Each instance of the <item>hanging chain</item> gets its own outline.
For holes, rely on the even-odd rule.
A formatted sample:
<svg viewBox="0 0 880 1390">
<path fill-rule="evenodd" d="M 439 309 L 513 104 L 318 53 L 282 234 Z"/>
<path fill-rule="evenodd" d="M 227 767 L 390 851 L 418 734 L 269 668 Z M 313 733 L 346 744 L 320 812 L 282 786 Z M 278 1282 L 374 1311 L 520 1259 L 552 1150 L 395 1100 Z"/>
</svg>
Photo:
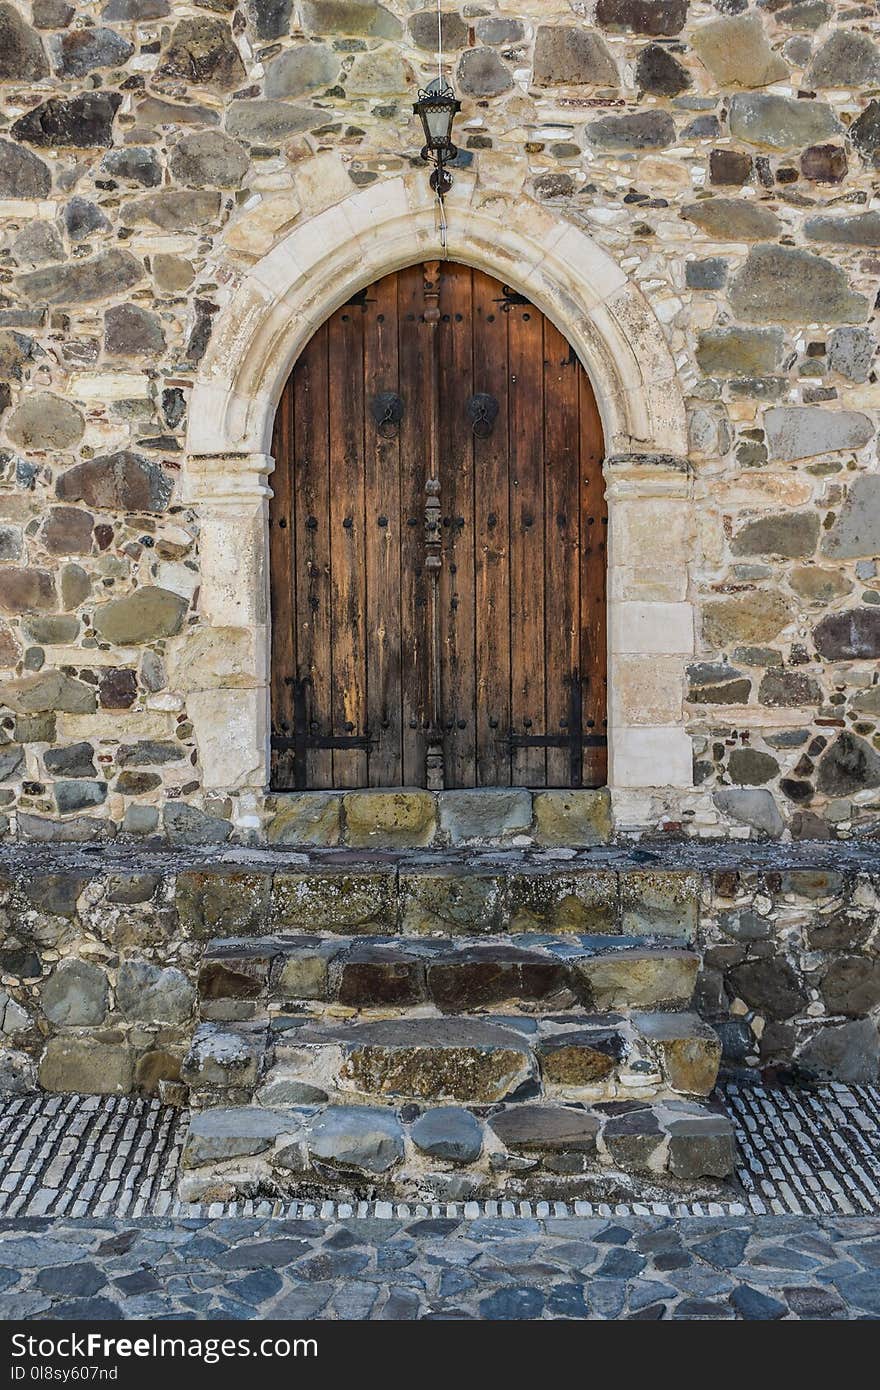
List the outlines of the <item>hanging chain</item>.
<svg viewBox="0 0 880 1390">
<path fill-rule="evenodd" d="M 443 83 L 443 53 L 442 30 L 442 0 L 437 0 L 437 32 L 438 44 L 437 48 L 438 70 L 438 83 L 442 89 Z M 445 258 L 447 254 L 447 225 L 443 198 L 437 189 L 436 196 L 440 233 L 440 245 Z"/>
</svg>

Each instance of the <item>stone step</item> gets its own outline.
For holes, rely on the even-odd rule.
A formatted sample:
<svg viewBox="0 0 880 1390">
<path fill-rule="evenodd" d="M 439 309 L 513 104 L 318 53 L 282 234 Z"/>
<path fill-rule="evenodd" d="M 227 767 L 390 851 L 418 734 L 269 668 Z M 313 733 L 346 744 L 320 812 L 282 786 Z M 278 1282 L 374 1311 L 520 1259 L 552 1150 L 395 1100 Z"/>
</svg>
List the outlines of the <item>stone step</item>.
<svg viewBox="0 0 880 1390">
<path fill-rule="evenodd" d="M 354 935 L 483 935 L 528 932 L 658 934 L 689 940 L 697 928 L 702 884 L 700 874 L 691 870 L 639 867 L 625 855 L 621 866 L 572 851 L 472 853 L 460 851 L 403 855 L 336 850 L 304 857 L 302 866 L 276 865 L 271 876 L 244 873 L 224 884 L 222 896 L 198 874 L 185 875 L 184 911 L 194 917 L 197 926 L 211 919 L 232 935 L 236 918 L 244 929 L 277 933 L 318 931 Z"/>
<path fill-rule="evenodd" d="M 449 1101 L 478 1105 L 537 1098 L 585 1101 L 664 1095 L 708 1095 L 716 1081 L 721 1048 L 716 1032 L 691 1013 L 584 1014 L 572 1011 L 556 1015 L 417 1017 L 351 1021 L 315 1020 L 305 1015 L 278 1015 L 270 1024 L 201 1024 L 181 1070 L 196 1105 L 257 1102 L 272 1105 L 331 1099 L 339 1103 L 380 1101 L 389 1104 Z"/>
<path fill-rule="evenodd" d="M 322 1013 L 331 1005 L 354 1011 L 374 1009 L 399 1012 L 431 1006 L 445 1015 L 526 1003 L 534 1010 L 555 1011 L 580 1007 L 591 1011 L 687 1009 L 693 994 L 699 963 L 698 953 L 667 942 L 638 937 L 523 935 L 512 938 L 414 938 L 401 936 L 365 938 L 312 934 L 285 938 L 213 940 L 205 950 L 199 978 L 201 1017 L 219 1021 L 242 1021 L 260 1016 L 272 1005 L 304 1004 L 311 1012 Z"/>
<path fill-rule="evenodd" d="M 732 1195 L 717 1185 L 734 1172 L 735 1146 L 731 1121 L 720 1109 L 703 1101 L 630 1101 L 576 1106 L 553 1103 L 517 1103 L 478 1109 L 450 1106 L 389 1108 L 361 1105 L 214 1108 L 192 1113 L 184 1153 L 180 1197 L 192 1201 L 230 1200 L 241 1197 L 334 1195 L 362 1199 L 385 1195 L 407 1199 L 458 1201 L 480 1196 L 589 1198 L 610 1201 L 636 1198 L 670 1200 L 682 1195 Z"/>
</svg>

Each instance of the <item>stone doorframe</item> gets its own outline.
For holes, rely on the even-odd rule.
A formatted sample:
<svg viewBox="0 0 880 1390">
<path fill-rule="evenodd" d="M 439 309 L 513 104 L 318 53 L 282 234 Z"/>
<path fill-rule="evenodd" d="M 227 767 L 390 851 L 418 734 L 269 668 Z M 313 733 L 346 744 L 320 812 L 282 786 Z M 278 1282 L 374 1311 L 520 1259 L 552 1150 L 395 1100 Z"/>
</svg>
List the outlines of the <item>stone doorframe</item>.
<svg viewBox="0 0 880 1390">
<path fill-rule="evenodd" d="M 191 395 L 182 499 L 197 509 L 200 521 L 200 620 L 218 631 L 213 687 L 188 696 L 207 793 L 234 793 L 239 823 L 248 825 L 269 780 L 269 688 L 268 511 L 271 439 L 276 405 L 298 354 L 321 323 L 359 289 L 408 264 L 443 256 L 435 203 L 422 170 L 347 193 L 337 171 L 320 168 L 329 156 L 318 156 L 296 172 L 310 215 L 302 215 L 262 258 L 243 268 L 241 248 L 249 244 L 248 217 L 261 235 L 260 207 L 245 212 L 231 225 L 229 262 L 216 273 L 229 289 Z M 468 173 L 458 171 L 447 204 L 448 258 L 476 266 L 527 295 L 572 343 L 591 379 L 602 416 L 609 515 L 608 578 L 609 624 L 609 786 L 626 800 L 640 790 L 692 787 L 692 755 L 683 715 L 685 664 L 694 647 L 694 610 L 688 594 L 693 524 L 684 403 L 670 350 L 644 296 L 610 256 L 577 226 L 525 196 L 482 189 Z M 291 194 L 290 219 L 296 217 L 301 202 Z"/>
</svg>

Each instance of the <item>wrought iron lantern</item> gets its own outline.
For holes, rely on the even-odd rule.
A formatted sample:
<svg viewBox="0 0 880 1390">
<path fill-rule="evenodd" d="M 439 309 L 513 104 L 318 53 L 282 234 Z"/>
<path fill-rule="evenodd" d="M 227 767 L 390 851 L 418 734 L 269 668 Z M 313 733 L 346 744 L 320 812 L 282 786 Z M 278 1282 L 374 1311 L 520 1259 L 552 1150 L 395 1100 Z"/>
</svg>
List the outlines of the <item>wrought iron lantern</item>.
<svg viewBox="0 0 880 1390">
<path fill-rule="evenodd" d="M 421 152 L 422 158 L 427 162 L 433 162 L 435 167 L 430 177 L 430 186 L 441 197 L 451 188 L 453 180 L 446 166 L 457 156 L 457 150 L 451 138 L 453 120 L 461 108 L 461 103 L 455 96 L 454 89 L 438 77 L 419 93 L 419 98 L 412 108 L 422 121 L 426 142 Z"/>
</svg>

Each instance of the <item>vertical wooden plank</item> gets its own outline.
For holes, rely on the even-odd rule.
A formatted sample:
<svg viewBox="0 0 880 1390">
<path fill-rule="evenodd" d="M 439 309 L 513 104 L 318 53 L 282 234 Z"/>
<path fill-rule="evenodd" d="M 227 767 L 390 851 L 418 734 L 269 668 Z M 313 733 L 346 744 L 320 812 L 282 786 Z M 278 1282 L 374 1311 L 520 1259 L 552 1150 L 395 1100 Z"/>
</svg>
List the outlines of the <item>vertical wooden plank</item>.
<svg viewBox="0 0 880 1390">
<path fill-rule="evenodd" d="M 429 581 L 424 569 L 424 524 L 428 450 L 426 423 L 430 417 L 430 331 L 424 321 L 424 294 L 422 266 L 415 264 L 398 273 L 398 342 L 401 395 L 405 406 L 400 435 L 400 476 L 401 632 L 400 649 L 402 701 L 403 785 L 425 786 L 426 727 L 429 716 L 427 701 L 427 678 L 430 649 L 427 632 Z"/>
<path fill-rule="evenodd" d="M 550 321 L 544 320 L 544 380 L 545 586 L 546 731 L 551 737 L 576 732 L 572 725 L 581 689 L 580 638 L 579 395 L 581 368 L 569 343 Z M 547 785 L 561 787 L 577 785 L 582 774 L 580 766 L 573 768 L 570 749 L 547 747 Z"/>
<path fill-rule="evenodd" d="M 366 588 L 364 517 L 364 401 L 362 308 L 356 304 L 342 306 L 329 320 L 328 337 L 330 371 L 329 420 L 331 467 L 330 509 L 331 567 L 331 637 L 333 684 L 333 734 L 337 737 L 364 736 L 367 730 L 365 626 L 368 618 Z M 367 756 L 363 749 L 333 749 L 333 781 L 337 788 L 366 786 Z"/>
<path fill-rule="evenodd" d="M 293 390 L 292 479 L 293 570 L 295 575 L 295 625 L 296 661 L 290 672 L 300 684 L 306 707 L 305 731 L 328 736 L 332 730 L 331 567 L 329 516 L 329 442 L 327 421 L 329 413 L 328 336 L 326 324 L 319 329 L 302 353 L 290 378 Z M 333 785 L 331 753 L 326 750 L 310 749 L 305 757 L 306 785 L 311 788 L 327 788 Z"/>
<path fill-rule="evenodd" d="M 580 368 L 581 581 L 581 664 L 584 677 L 584 724 L 586 734 L 607 734 L 607 710 L 606 561 L 608 516 L 602 467 L 604 448 L 601 421 L 592 387 L 585 371 Z M 607 747 L 584 749 L 583 785 L 590 787 L 603 786 L 607 780 Z"/>
<path fill-rule="evenodd" d="M 512 655 L 511 718 L 513 734 L 538 735 L 545 733 L 544 593 L 543 396 L 543 318 L 531 304 L 512 304 L 509 310 L 509 374 L 511 605 L 511 651 Z M 546 784 L 546 756 L 543 747 L 515 749 L 512 759 L 512 784 L 539 787 Z"/>
<path fill-rule="evenodd" d="M 367 721 L 372 742 L 368 757 L 368 783 L 372 786 L 401 786 L 403 779 L 401 713 L 401 687 L 400 538 L 399 425 L 389 438 L 380 431 L 370 407 L 380 392 L 399 392 L 397 300 L 397 275 L 388 276 L 369 289 L 364 320 L 365 561 L 368 604 L 366 630 Z"/>
<path fill-rule="evenodd" d="M 440 573 L 441 656 L 441 696 L 445 784 L 447 788 L 474 786 L 476 777 L 475 698 L 474 488 L 473 465 L 473 434 L 465 408 L 473 390 L 472 272 L 469 267 L 444 262 L 441 266 L 440 295 L 440 321 L 437 326 L 439 417 L 440 496 L 442 520 L 442 567 Z"/>
<path fill-rule="evenodd" d="M 295 620 L 295 604 L 293 558 L 294 535 L 291 485 L 293 465 L 292 436 L 294 385 L 289 378 L 280 400 L 274 422 L 272 453 L 275 463 L 273 478 L 273 493 L 269 507 L 271 647 L 271 699 L 273 736 L 293 737 L 293 690 L 285 679 L 295 673 L 296 665 L 294 630 Z M 294 757 L 292 751 L 272 749 L 271 760 L 271 786 L 284 791 L 295 786 Z"/>
<path fill-rule="evenodd" d="M 480 271 L 473 271 L 473 392 L 487 394 L 496 400 L 499 409 L 489 434 L 473 437 L 474 468 L 476 715 L 477 730 L 476 781 L 479 786 L 508 786 L 511 780 L 511 754 L 504 740 L 510 729 L 511 656 L 510 641 L 510 581 L 508 439 L 508 319 L 499 302 L 503 290 L 498 281 Z"/>
</svg>

